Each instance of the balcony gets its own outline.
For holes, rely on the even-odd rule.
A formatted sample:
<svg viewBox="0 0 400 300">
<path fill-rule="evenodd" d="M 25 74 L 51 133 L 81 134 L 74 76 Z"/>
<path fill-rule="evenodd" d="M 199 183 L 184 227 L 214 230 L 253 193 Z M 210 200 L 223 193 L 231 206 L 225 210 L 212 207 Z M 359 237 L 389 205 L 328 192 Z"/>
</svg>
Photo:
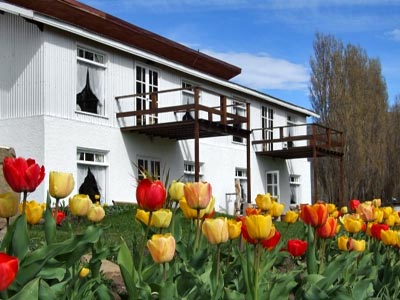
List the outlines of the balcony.
<svg viewBox="0 0 400 300">
<path fill-rule="evenodd" d="M 271 128 L 267 128 L 253 129 L 253 139 L 252 144 L 257 154 L 272 157 L 287 159 L 322 157 L 326 156 L 339 157 L 343 156 L 344 140 L 342 132 L 317 124 L 301 124 L 299 125 L 283 126 Z"/>
<path fill-rule="evenodd" d="M 250 135 L 248 120 L 249 103 L 237 103 L 227 106 L 227 97 L 223 95 L 219 95 L 211 91 L 194 87 L 190 87 L 121 96 L 116 97 L 118 107 L 120 111 L 116 115 L 122 131 L 127 132 L 135 132 L 151 136 L 155 136 L 178 140 L 201 138 L 229 135 L 246 138 Z M 182 102 L 182 98 L 186 100 L 186 104 L 178 105 L 176 103 Z"/>
</svg>

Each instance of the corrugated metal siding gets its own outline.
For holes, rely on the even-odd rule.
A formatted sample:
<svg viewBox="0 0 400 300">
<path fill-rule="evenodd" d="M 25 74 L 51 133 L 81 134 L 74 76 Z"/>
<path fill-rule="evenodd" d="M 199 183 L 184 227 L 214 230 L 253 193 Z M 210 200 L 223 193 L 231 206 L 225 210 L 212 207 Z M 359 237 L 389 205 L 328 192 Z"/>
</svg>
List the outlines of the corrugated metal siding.
<svg viewBox="0 0 400 300">
<path fill-rule="evenodd" d="M 42 31 L 35 25 L 30 23 L 19 17 L 5 13 L 0 15 L 0 98 L 0 118 L 12 118 L 39 115 L 43 114 L 43 60 L 44 54 L 42 42 L 43 38 Z"/>
</svg>

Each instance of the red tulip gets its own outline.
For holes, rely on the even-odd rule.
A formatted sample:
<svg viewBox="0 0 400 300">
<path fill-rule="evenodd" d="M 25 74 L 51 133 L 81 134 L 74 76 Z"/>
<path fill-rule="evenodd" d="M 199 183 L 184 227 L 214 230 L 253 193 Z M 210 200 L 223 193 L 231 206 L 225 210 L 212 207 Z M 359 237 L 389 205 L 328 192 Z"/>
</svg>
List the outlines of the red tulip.
<svg viewBox="0 0 400 300">
<path fill-rule="evenodd" d="M 60 211 L 57 212 L 56 220 L 56 224 L 59 225 L 60 225 L 65 218 L 66 216 L 64 212 Z"/>
<path fill-rule="evenodd" d="M 9 286 L 13 281 L 17 273 L 18 269 L 18 260 L 16 257 L 10 256 L 5 253 L 0 253 L 0 291 L 2 291 L 8 288 Z"/>
<path fill-rule="evenodd" d="M 271 250 L 279 243 L 281 236 L 281 235 L 278 230 L 275 230 L 275 233 L 273 237 L 269 239 L 260 241 L 265 249 Z"/>
<path fill-rule="evenodd" d="M 35 191 L 39 184 L 43 181 L 45 174 L 44 166 L 39 166 L 34 160 L 30 158 L 26 160 L 20 157 L 19 158 L 15 158 L 5 157 L 3 164 L 3 170 L 4 176 L 7 182 L 13 190 L 18 193 L 23 192 L 31 192 Z"/>
<path fill-rule="evenodd" d="M 335 236 L 337 229 L 337 219 L 333 217 L 328 217 L 328 218 L 325 224 L 319 227 L 318 227 L 316 231 L 319 237 L 324 238 L 331 238 Z"/>
<path fill-rule="evenodd" d="M 385 224 L 381 224 L 373 223 L 370 229 L 371 236 L 377 239 L 381 240 L 381 233 L 382 229 L 384 231 L 389 230 L 389 226 Z"/>
<path fill-rule="evenodd" d="M 349 203 L 350 209 L 353 211 L 355 211 L 360 204 L 360 200 L 354 199 L 352 200 L 350 200 Z"/>
<path fill-rule="evenodd" d="M 302 205 L 301 208 L 300 217 L 305 224 L 308 224 L 314 227 L 319 227 L 325 224 L 327 220 L 328 216 L 328 212 L 327 205 L 324 203 L 315 203 L 317 204 L 309 205 Z"/>
<path fill-rule="evenodd" d="M 136 196 L 139 207 L 147 211 L 154 211 L 158 210 L 162 208 L 165 202 L 166 198 L 166 190 L 162 182 L 158 180 L 153 181 L 147 178 L 140 181 L 136 190 Z"/>
<path fill-rule="evenodd" d="M 302 240 L 294 239 L 290 239 L 292 240 L 288 240 L 287 245 L 287 249 L 290 254 L 295 257 L 298 257 L 304 255 L 307 249 L 307 242 Z"/>
</svg>

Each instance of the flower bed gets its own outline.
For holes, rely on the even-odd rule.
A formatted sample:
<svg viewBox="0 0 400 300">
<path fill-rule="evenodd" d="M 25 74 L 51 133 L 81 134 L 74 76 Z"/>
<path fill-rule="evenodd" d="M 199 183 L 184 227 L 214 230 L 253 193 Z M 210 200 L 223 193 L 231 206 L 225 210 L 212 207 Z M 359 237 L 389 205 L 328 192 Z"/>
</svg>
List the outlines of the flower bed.
<svg viewBox="0 0 400 300">
<path fill-rule="evenodd" d="M 172 182 L 166 190 L 164 183 L 149 176 L 138 183 L 137 194 L 138 209 L 104 208 L 90 202 L 85 195 L 75 195 L 68 200 L 68 207 L 59 206 L 61 199 L 69 196 L 74 187 L 72 175 L 63 173 L 50 173 L 49 192 L 45 210 L 41 205 L 27 201 L 27 194 L 35 189 L 44 179 L 44 169 L 31 160 L 18 159 L 5 161 L 3 172 L 13 190 L 23 194 L 21 213 L 9 227 L 0 247 L 0 291 L 2 299 L 113 299 L 108 286 L 99 271 L 102 259 L 113 257 L 119 265 L 128 293 L 128 299 L 365 299 L 398 299 L 400 292 L 398 276 L 400 269 L 399 255 L 400 237 L 398 230 L 400 219 L 392 207 L 381 207 L 379 198 L 369 201 L 350 200 L 348 207 L 338 209 L 333 204 L 321 203 L 301 206 L 300 211 L 290 211 L 281 217 L 284 208 L 267 194 L 258 194 L 255 200 L 257 206 L 247 209 L 245 215 L 237 217 L 215 214 L 211 185 L 207 183 L 188 183 Z M 119 241 L 119 231 L 124 224 L 107 223 L 107 217 L 103 220 L 105 211 L 109 216 L 128 213 L 135 228 L 132 238 L 127 234 Z M 30 248 L 30 239 L 34 233 L 29 233 L 27 224 L 44 217 L 44 225 L 34 225 L 43 230 L 44 241 Z M 8 195 L 0 195 L 0 216 L 10 218 L 15 210 L 16 199 Z M 80 258 L 91 253 L 89 261 L 83 264 Z M 66 212 L 64 223 L 56 227 L 62 221 L 59 212 Z M 79 222 L 79 218 L 85 218 L 86 222 Z M 111 238 L 111 232 L 117 235 Z"/>
</svg>

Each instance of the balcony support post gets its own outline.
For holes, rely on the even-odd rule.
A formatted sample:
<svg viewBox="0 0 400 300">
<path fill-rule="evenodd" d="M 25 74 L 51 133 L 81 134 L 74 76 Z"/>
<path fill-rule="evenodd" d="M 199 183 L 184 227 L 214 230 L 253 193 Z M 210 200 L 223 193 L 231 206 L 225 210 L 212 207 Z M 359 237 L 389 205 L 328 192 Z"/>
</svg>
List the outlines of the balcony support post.
<svg viewBox="0 0 400 300">
<path fill-rule="evenodd" d="M 246 115 L 247 121 L 246 128 L 248 132 L 246 138 L 246 163 L 247 165 L 246 169 L 247 183 L 247 203 L 251 203 L 251 154 L 251 143 L 250 136 L 251 138 L 250 131 L 251 133 L 250 116 L 250 103 L 246 103 Z"/>
<path fill-rule="evenodd" d="M 200 179 L 200 171 L 199 152 L 199 140 L 200 136 L 199 119 L 199 89 L 197 86 L 194 90 L 194 138 L 195 166 L 195 182 L 198 182 Z"/>
</svg>

